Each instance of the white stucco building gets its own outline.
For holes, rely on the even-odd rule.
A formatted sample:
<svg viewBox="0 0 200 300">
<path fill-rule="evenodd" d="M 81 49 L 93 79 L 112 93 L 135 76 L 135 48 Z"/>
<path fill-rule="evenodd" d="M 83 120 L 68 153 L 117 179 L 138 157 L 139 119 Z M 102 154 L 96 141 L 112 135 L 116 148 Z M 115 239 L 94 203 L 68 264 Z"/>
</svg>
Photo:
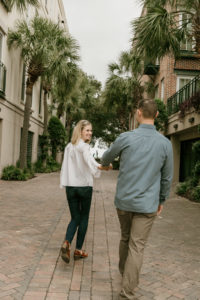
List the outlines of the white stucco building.
<svg viewBox="0 0 200 300">
<path fill-rule="evenodd" d="M 14 29 L 17 20 L 24 18 L 28 21 L 36 14 L 36 8 L 32 6 L 28 7 L 27 11 L 22 14 L 14 8 L 10 12 L 6 7 L 6 0 L 0 0 L 0 176 L 3 168 L 8 165 L 15 164 L 19 158 L 20 148 L 21 131 L 23 124 L 23 119 L 25 100 L 25 74 L 24 65 L 20 55 L 20 51 L 15 49 L 8 50 L 7 43 L 7 35 L 9 29 Z M 43 132 L 43 93 L 40 87 L 40 81 L 39 79 L 33 87 L 32 108 L 30 123 L 28 142 L 28 152 L 29 158 L 33 162 L 37 161 L 38 151 L 38 141 L 39 137 Z M 67 35 L 68 33 L 68 28 L 63 4 L 62 0 L 40 0 L 40 6 L 37 10 L 38 14 L 44 17 L 49 18 L 56 23 L 65 28 Z"/>
</svg>

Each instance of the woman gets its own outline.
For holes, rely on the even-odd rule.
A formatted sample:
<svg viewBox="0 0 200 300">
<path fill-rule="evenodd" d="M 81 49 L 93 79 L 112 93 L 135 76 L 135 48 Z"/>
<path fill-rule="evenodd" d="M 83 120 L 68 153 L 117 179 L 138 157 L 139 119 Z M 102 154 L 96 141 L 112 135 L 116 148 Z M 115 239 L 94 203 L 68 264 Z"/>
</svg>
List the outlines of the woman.
<svg viewBox="0 0 200 300">
<path fill-rule="evenodd" d="M 61 187 L 66 186 L 66 194 L 71 216 L 71 222 L 68 224 L 65 241 L 61 249 L 61 257 L 65 262 L 69 263 L 70 259 L 70 245 L 78 228 L 76 246 L 74 257 L 75 260 L 88 257 L 88 254 L 82 249 L 87 229 L 93 189 L 93 177 L 100 177 L 100 170 L 108 170 L 108 167 L 104 167 L 96 162 L 90 152 L 89 142 L 91 141 L 92 133 L 92 126 L 90 122 L 86 120 L 82 120 L 78 122 L 73 131 L 71 142 L 66 146 L 64 156 L 61 172 Z"/>
</svg>

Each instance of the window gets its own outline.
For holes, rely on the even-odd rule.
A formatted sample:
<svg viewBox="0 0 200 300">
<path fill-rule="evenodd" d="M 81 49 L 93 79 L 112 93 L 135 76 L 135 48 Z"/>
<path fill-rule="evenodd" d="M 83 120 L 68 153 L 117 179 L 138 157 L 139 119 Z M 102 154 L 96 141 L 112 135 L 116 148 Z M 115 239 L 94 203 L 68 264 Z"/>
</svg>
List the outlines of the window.
<svg viewBox="0 0 200 300">
<path fill-rule="evenodd" d="M 194 51 L 195 44 L 195 40 L 194 37 L 188 37 L 184 39 L 181 43 L 181 50 L 190 51 Z M 190 18 L 191 20 L 191 15 L 190 15 L 186 13 L 181 13 L 180 16 L 180 26 L 182 26 L 186 24 L 188 31 L 191 32 L 192 30 L 192 24 Z"/>
<path fill-rule="evenodd" d="M 0 62 L 2 59 L 2 53 L 3 39 L 3 34 L 0 30 Z"/>
<path fill-rule="evenodd" d="M 159 85 L 156 85 L 155 90 L 155 99 L 158 99 L 159 97 Z"/>
<path fill-rule="evenodd" d="M 176 90 L 178 91 L 184 86 L 191 81 L 194 77 L 195 76 L 179 76 L 177 77 L 177 81 Z"/>
<path fill-rule="evenodd" d="M 43 91 L 42 87 L 42 83 L 40 86 L 40 90 L 39 101 L 39 115 L 41 115 L 42 103 L 42 94 L 43 96 L 42 89 Z"/>
<path fill-rule="evenodd" d="M 161 81 L 161 100 L 164 100 L 164 77 Z"/>
</svg>

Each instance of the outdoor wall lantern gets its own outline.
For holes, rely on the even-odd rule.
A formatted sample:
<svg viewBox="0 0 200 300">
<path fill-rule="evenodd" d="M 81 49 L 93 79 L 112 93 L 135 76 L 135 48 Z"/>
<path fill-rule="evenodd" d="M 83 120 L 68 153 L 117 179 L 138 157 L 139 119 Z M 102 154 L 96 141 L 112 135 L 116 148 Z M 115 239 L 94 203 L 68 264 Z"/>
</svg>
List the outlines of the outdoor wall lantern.
<svg viewBox="0 0 200 300">
<path fill-rule="evenodd" d="M 178 124 L 174 124 L 174 126 L 173 126 L 176 131 L 178 127 Z"/>
<path fill-rule="evenodd" d="M 187 120 L 191 123 L 194 123 L 195 118 L 193 117 L 192 117 Z"/>
</svg>

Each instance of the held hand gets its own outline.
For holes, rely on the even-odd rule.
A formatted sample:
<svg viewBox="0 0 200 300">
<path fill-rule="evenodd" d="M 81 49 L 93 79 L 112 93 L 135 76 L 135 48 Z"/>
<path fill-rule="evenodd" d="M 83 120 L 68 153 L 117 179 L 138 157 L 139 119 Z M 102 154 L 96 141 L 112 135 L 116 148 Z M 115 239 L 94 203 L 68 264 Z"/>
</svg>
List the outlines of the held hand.
<svg viewBox="0 0 200 300">
<path fill-rule="evenodd" d="M 104 166 L 100 165 L 98 168 L 101 170 L 103 170 L 107 171 L 112 169 L 112 164 L 108 165 L 110 166 Z"/>
<path fill-rule="evenodd" d="M 159 204 L 157 212 L 157 215 L 161 215 L 159 214 L 161 213 L 163 209 L 163 205 Z"/>
</svg>

